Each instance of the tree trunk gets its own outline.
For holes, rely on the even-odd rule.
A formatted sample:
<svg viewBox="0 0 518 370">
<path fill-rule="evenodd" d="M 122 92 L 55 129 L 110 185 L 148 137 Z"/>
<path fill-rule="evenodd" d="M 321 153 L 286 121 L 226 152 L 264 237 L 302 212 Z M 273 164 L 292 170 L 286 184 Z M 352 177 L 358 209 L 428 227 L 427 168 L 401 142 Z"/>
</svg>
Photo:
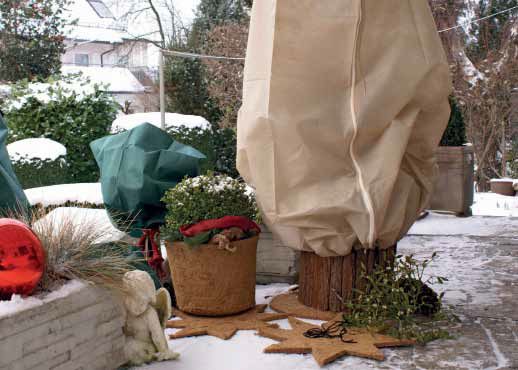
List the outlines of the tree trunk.
<svg viewBox="0 0 518 370">
<path fill-rule="evenodd" d="M 393 265 L 396 253 L 396 245 L 387 249 L 363 250 L 354 250 L 350 255 L 341 257 L 321 257 L 312 252 L 302 252 L 300 260 L 299 291 L 298 297 L 300 302 L 307 306 L 324 311 L 342 312 L 345 308 L 344 303 L 351 299 L 355 290 L 361 290 L 365 288 L 365 282 L 361 275 L 363 265 L 367 274 L 371 273 L 380 265 Z"/>
</svg>

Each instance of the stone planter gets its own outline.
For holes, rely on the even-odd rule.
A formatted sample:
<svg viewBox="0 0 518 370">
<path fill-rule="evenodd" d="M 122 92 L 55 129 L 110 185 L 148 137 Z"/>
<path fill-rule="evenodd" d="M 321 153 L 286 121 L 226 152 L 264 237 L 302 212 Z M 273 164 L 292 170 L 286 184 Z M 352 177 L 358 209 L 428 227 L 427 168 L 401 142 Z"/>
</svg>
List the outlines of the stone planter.
<svg viewBox="0 0 518 370">
<path fill-rule="evenodd" d="M 514 190 L 513 184 L 514 180 L 510 179 L 491 179 L 490 184 L 491 192 L 502 195 L 509 196 L 514 196 L 516 193 L 515 188 Z"/>
<path fill-rule="evenodd" d="M 256 275 L 257 283 L 262 284 L 281 283 L 296 284 L 298 280 L 298 275 L 300 252 L 286 246 L 267 229 L 266 225 L 261 225 L 262 233 L 261 231 L 257 253 L 257 271 Z"/>
<path fill-rule="evenodd" d="M 73 281 L 69 282 L 66 286 L 42 299 L 28 298 L 28 304 L 13 312 L 3 313 L 0 302 L 0 369 L 12 370 L 39 369 L 70 370 L 82 369 L 101 370 L 116 369 L 125 362 L 123 350 L 125 341 L 123 333 L 124 317 L 121 306 L 109 291 Z"/>
<path fill-rule="evenodd" d="M 215 245 L 203 245 L 196 247 L 191 247 L 182 242 L 166 242 L 166 247 L 177 304 L 180 310 L 196 315 L 211 316 L 222 316 L 242 312 L 255 306 L 256 260 L 258 236 L 234 242 L 230 245 L 235 248 L 235 252 L 220 249 Z"/>
<path fill-rule="evenodd" d="M 448 147 L 439 146 L 436 153 L 439 170 L 439 175 L 435 185 L 435 189 L 430 202 L 430 209 L 446 211 L 452 212 L 462 216 L 467 216 L 471 215 L 471 205 L 473 204 L 474 190 L 474 154 L 472 146 Z"/>
</svg>

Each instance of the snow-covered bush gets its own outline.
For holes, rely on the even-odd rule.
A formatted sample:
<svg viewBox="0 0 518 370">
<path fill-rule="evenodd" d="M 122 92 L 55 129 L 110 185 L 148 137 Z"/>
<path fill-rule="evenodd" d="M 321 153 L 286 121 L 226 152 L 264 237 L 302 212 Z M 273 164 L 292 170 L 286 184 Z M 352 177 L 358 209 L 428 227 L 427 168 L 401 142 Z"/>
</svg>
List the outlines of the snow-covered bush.
<svg viewBox="0 0 518 370">
<path fill-rule="evenodd" d="M 68 167 L 65 158 L 61 157 L 55 160 L 47 159 L 34 159 L 24 158 L 13 162 L 13 168 L 18 179 L 23 188 L 26 189 L 67 183 L 69 179 L 68 172 Z"/>
<path fill-rule="evenodd" d="M 167 211 L 165 220 L 166 224 L 162 231 L 166 238 L 172 240 L 182 240 L 183 237 L 179 231 L 180 226 L 193 224 L 205 220 L 221 218 L 225 216 L 242 216 L 256 221 L 258 213 L 254 194 L 250 193 L 246 184 L 227 176 L 215 175 L 209 172 L 209 174 L 192 178 L 186 178 L 175 187 L 167 191 L 162 200 L 166 205 Z"/>
<path fill-rule="evenodd" d="M 112 97 L 105 93 L 102 86 L 93 85 L 87 80 L 77 75 L 60 78 L 50 78 L 44 83 L 33 83 L 21 82 L 13 86 L 10 98 L 6 100 L 1 108 L 4 112 L 6 121 L 10 131 L 9 142 L 30 138 L 42 137 L 51 139 L 63 144 L 68 149 L 67 160 L 70 167 L 69 174 L 72 182 L 93 182 L 98 180 L 98 169 L 89 147 L 91 141 L 109 134 L 111 124 L 116 117 L 117 106 Z"/>
<path fill-rule="evenodd" d="M 37 138 L 35 139 L 25 139 L 9 144 L 7 147 L 12 164 L 17 177 L 24 189 L 66 183 L 68 179 L 68 167 L 65 157 L 67 152 L 64 146 L 52 140 L 43 138 Z"/>
</svg>

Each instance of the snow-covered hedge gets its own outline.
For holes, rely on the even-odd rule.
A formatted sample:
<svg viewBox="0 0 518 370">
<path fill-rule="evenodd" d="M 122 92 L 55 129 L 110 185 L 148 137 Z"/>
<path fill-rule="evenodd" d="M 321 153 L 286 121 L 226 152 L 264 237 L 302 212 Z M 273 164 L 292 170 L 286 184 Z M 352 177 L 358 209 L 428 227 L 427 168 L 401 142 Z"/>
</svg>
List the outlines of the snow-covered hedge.
<svg viewBox="0 0 518 370">
<path fill-rule="evenodd" d="M 65 147 L 61 144 L 52 140 L 43 138 L 36 138 L 34 139 L 26 139 L 14 142 L 8 145 L 7 148 L 13 167 L 18 179 L 24 189 L 42 186 L 52 185 L 67 182 L 68 178 L 68 166 L 65 158 L 67 151 Z"/>
<path fill-rule="evenodd" d="M 138 113 L 125 115 L 123 114 L 119 115 L 112 125 L 111 131 L 115 133 L 125 130 L 129 130 L 145 122 L 153 125 L 157 127 L 161 127 L 161 112 L 148 112 L 146 113 Z M 179 127 L 210 129 L 211 125 L 206 119 L 200 116 L 188 115 L 173 113 L 165 113 L 165 122 L 166 130 Z"/>
<path fill-rule="evenodd" d="M 34 83 L 20 82 L 12 87 L 11 96 L 3 104 L 1 108 L 4 112 L 6 121 L 10 131 L 9 142 L 30 138 L 42 137 L 54 140 L 64 145 L 67 150 L 67 161 L 70 167 L 69 173 L 71 182 L 88 182 L 97 181 L 98 175 L 98 169 L 89 147 L 91 141 L 109 134 L 111 125 L 116 116 L 117 106 L 113 98 L 104 92 L 102 86 L 93 85 L 87 80 L 79 76 L 67 76 L 66 78 L 50 79 L 44 83 Z"/>
</svg>

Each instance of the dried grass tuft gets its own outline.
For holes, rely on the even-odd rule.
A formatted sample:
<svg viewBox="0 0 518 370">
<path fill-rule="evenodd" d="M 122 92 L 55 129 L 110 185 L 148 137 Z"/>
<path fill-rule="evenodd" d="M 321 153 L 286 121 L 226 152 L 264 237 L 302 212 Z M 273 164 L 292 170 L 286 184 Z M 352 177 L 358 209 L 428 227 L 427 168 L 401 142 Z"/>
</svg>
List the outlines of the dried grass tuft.
<svg viewBox="0 0 518 370">
<path fill-rule="evenodd" d="M 30 211 L 29 216 L 18 213 L 9 216 L 29 225 L 42 243 L 46 256 L 46 269 L 38 289 L 42 291 L 50 291 L 65 280 L 77 279 L 116 290 L 122 290 L 122 278 L 125 273 L 135 269 L 131 264 L 137 261 L 128 257 L 125 252 L 126 248 L 125 243 L 112 241 L 111 228 L 107 225 L 83 216 L 78 212 L 79 217 L 65 217 L 57 211 L 53 213 L 42 209 Z"/>
</svg>

